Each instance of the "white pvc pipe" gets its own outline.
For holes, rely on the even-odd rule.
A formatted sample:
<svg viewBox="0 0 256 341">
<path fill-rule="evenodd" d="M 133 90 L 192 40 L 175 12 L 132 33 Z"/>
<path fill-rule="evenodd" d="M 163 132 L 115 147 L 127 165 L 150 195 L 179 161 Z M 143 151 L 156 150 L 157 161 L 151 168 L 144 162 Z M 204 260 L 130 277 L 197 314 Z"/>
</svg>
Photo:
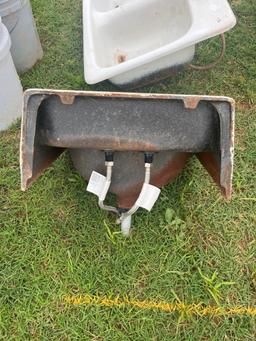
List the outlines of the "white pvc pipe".
<svg viewBox="0 0 256 341">
<path fill-rule="evenodd" d="M 131 233 L 131 227 L 132 219 L 132 215 L 130 215 L 128 216 L 122 220 L 121 225 L 121 230 L 122 232 L 125 237 L 129 237 Z"/>
</svg>

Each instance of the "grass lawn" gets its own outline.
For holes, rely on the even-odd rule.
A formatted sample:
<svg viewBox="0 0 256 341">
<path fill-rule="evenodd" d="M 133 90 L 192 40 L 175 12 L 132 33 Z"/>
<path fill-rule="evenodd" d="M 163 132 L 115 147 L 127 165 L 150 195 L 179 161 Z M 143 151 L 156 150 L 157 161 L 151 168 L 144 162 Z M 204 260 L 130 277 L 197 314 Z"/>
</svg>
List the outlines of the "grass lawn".
<svg viewBox="0 0 256 341">
<path fill-rule="evenodd" d="M 19 123 L 0 135 L 0 338 L 4 340 L 152 340 L 239 340 L 244 341 L 256 339 L 256 316 L 201 316 L 132 307 L 107 307 L 96 305 L 73 306 L 64 302 L 63 295 L 105 295 L 111 298 L 118 296 L 135 300 L 165 301 L 170 303 L 199 304 L 225 307 L 244 306 L 256 307 L 256 80 L 256 4 L 255 0 L 231 0 L 232 6 L 238 18 L 238 25 L 227 36 L 227 50 L 224 62 L 211 72 L 196 72 L 188 70 L 170 80 L 138 90 L 145 92 L 223 95 L 234 97 L 237 102 L 236 127 L 236 147 L 233 201 L 226 204 L 219 191 L 196 159 L 192 159 L 181 176 L 163 190 L 160 199 L 150 215 L 139 211 L 134 220 L 136 231 L 130 240 L 123 238 L 113 216 L 99 210 L 95 197 L 85 192 L 85 182 L 73 169 L 68 155 L 63 156 L 25 193 L 20 192 L 19 159 Z M 114 90 L 108 83 L 89 87 L 84 83 L 83 72 L 81 1 L 73 0 L 31 0 L 44 50 L 44 58 L 34 69 L 22 76 L 24 88 L 34 87 L 63 89 Z M 197 62 L 208 62 L 216 53 L 215 47 L 220 45 L 218 39 L 201 44 L 198 50 Z M 209 278 L 215 273 L 217 278 L 208 281 L 205 276 Z"/>
</svg>

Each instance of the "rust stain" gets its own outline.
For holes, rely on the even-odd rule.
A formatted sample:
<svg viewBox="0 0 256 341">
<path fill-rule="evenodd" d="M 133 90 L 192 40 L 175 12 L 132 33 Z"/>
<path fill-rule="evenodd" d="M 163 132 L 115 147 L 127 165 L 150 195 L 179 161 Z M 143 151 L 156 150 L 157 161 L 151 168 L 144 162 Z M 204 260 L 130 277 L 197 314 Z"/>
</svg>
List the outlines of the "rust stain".
<svg viewBox="0 0 256 341">
<path fill-rule="evenodd" d="M 22 156 L 23 163 L 22 166 L 22 182 L 21 186 L 22 191 L 26 191 L 31 185 L 34 182 L 41 176 L 44 172 L 60 155 L 64 150 L 65 149 L 58 149 L 51 148 L 47 153 L 42 147 L 41 149 L 35 146 L 34 149 L 33 153 L 38 156 L 37 157 L 37 163 L 35 164 L 30 165 L 29 159 L 29 155 L 27 153 L 23 153 Z M 33 166 L 33 171 L 31 167 L 31 166 Z"/>
<path fill-rule="evenodd" d="M 69 148 L 80 148 L 78 149 L 85 148 L 103 150 L 108 149 L 118 151 L 139 151 L 144 150 L 142 151 L 156 152 L 160 151 L 157 145 L 153 145 L 153 144 L 146 141 L 121 139 L 121 138 L 112 136 L 110 137 L 88 137 L 84 136 L 82 140 L 74 137 L 70 140 L 67 138 L 65 139 L 63 138 L 60 140 L 47 136 L 47 138 L 41 138 L 41 143 L 46 146 L 52 147 Z"/>
<path fill-rule="evenodd" d="M 176 158 L 172 160 L 164 167 L 157 173 L 153 174 L 152 179 L 150 183 L 155 186 L 161 188 L 171 182 L 181 173 L 185 166 L 187 161 L 191 154 L 185 153 L 180 153 Z M 138 198 L 142 187 L 143 183 L 141 182 L 132 187 L 129 187 L 129 190 L 122 192 L 117 193 L 117 200 L 119 208 L 128 209 L 132 207 Z"/>
<path fill-rule="evenodd" d="M 210 152 L 204 152 L 196 154 L 197 157 L 201 163 L 211 176 L 216 184 L 219 186 L 225 198 L 229 201 L 231 200 L 232 192 L 232 185 L 231 181 L 232 167 L 230 166 L 226 166 L 223 171 L 223 178 L 221 178 L 221 167 L 214 156 L 214 154 Z"/>
<path fill-rule="evenodd" d="M 119 64 L 125 62 L 127 60 L 127 56 L 123 54 L 117 56 L 117 60 Z"/>
<path fill-rule="evenodd" d="M 199 160 L 209 173 L 217 184 L 220 186 L 220 164 L 218 164 L 213 154 L 214 153 L 208 152 L 197 153 L 197 157 Z"/>
<path fill-rule="evenodd" d="M 183 99 L 184 105 L 186 109 L 196 109 L 201 99 L 199 96 L 190 96 L 192 97 L 185 98 Z"/>
<path fill-rule="evenodd" d="M 74 103 L 75 95 L 66 93 L 64 94 L 59 93 L 59 95 L 58 93 L 60 99 L 63 104 L 68 105 L 72 105 Z"/>
<path fill-rule="evenodd" d="M 222 173 L 223 173 L 223 179 L 221 184 L 223 189 L 224 189 L 224 193 L 225 197 L 228 201 L 230 201 L 232 197 L 232 178 L 233 166 L 234 165 L 230 164 L 226 166 L 225 166 Z"/>
</svg>

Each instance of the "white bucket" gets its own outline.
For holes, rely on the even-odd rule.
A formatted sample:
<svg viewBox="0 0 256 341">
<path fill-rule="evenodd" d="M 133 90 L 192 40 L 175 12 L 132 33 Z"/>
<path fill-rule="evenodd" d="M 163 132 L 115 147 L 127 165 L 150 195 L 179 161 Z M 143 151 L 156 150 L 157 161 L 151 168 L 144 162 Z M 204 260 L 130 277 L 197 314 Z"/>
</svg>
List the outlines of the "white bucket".
<svg viewBox="0 0 256 341">
<path fill-rule="evenodd" d="M 31 5 L 29 0 L 0 0 L 0 15 L 4 24 L 7 28 L 10 34 L 12 43 L 11 52 L 17 71 L 21 73 L 26 71 L 32 67 L 38 60 L 42 58 L 43 52 L 37 31 L 32 11 Z"/>
<path fill-rule="evenodd" d="M 13 122 L 16 118 L 21 117 L 22 109 L 22 99 L 23 93 L 21 84 L 13 62 L 10 51 L 11 43 L 10 39 L 9 34 L 6 28 L 2 23 L 0 17 L 0 131 L 7 129 Z"/>
</svg>

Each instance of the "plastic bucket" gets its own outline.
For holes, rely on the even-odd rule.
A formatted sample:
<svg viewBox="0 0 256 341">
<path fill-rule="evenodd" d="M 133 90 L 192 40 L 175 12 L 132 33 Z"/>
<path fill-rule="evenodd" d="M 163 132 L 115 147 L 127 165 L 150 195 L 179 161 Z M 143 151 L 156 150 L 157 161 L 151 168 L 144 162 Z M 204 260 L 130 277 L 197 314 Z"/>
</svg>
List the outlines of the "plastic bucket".
<svg viewBox="0 0 256 341">
<path fill-rule="evenodd" d="M 21 73 L 26 71 L 32 67 L 38 60 L 42 58 L 43 52 L 37 31 L 33 15 L 31 6 L 29 0 L 0 0 L 0 14 L 3 22 L 9 31 L 12 43 L 11 52 L 17 71 Z"/>
<path fill-rule="evenodd" d="M 21 84 L 13 62 L 10 51 L 11 43 L 10 38 L 8 32 L 6 28 L 2 23 L 0 17 L 0 131 L 7 129 L 14 120 L 21 116 L 22 110 L 22 99 L 23 93 Z"/>
</svg>

